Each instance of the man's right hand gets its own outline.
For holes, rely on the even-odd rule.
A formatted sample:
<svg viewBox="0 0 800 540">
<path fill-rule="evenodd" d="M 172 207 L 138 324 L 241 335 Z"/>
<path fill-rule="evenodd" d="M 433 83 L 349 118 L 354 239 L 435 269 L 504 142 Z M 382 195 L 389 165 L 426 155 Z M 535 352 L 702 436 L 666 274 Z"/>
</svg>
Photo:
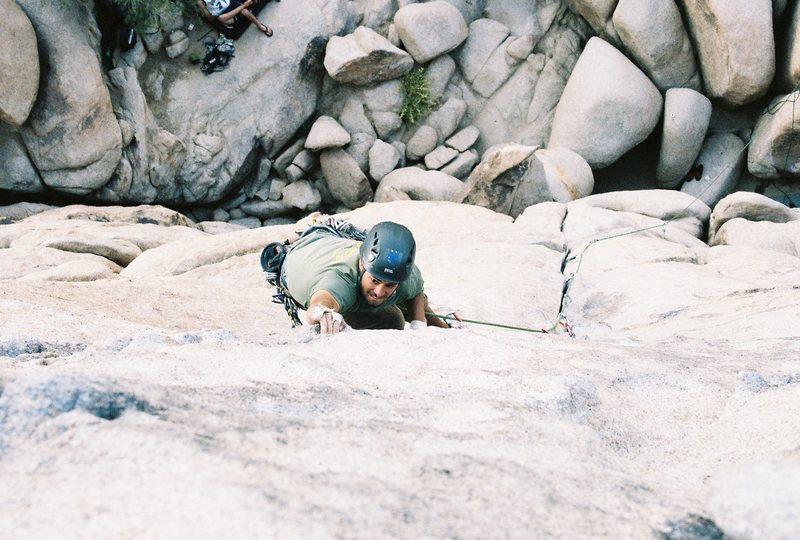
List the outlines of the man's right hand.
<svg viewBox="0 0 800 540">
<path fill-rule="evenodd" d="M 318 303 L 313 309 L 311 316 L 311 320 L 319 324 L 320 333 L 325 335 L 338 333 L 348 327 L 347 326 L 342 315 L 331 308 L 326 307 Z"/>
</svg>

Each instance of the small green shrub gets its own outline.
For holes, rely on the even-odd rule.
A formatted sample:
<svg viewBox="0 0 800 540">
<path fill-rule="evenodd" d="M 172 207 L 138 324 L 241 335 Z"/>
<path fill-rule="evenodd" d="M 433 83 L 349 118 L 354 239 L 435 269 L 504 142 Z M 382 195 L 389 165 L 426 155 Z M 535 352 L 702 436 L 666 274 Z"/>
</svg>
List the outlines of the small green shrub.
<svg viewBox="0 0 800 540">
<path fill-rule="evenodd" d="M 412 70 L 405 75 L 402 80 L 405 95 L 402 107 L 399 114 L 402 120 L 408 124 L 413 125 L 421 118 L 431 113 L 439 102 L 439 96 L 432 96 L 429 86 L 429 80 L 425 74 L 424 69 L 420 67 Z"/>
<path fill-rule="evenodd" d="M 197 13 L 197 6 L 195 0 L 113 0 L 114 3 L 120 7 L 125 15 L 125 19 L 127 24 L 132 27 L 141 30 L 148 27 L 157 26 L 159 22 L 159 16 L 163 13 L 176 12 L 186 15 L 193 15 Z"/>
</svg>

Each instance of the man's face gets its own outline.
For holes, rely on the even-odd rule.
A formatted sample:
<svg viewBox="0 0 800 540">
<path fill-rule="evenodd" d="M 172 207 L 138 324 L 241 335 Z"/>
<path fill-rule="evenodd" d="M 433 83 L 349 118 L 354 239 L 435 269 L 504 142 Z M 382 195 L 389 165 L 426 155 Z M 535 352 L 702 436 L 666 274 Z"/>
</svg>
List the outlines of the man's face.
<svg viewBox="0 0 800 540">
<path fill-rule="evenodd" d="M 380 280 L 365 271 L 362 276 L 360 283 L 360 287 L 361 293 L 369 305 L 373 307 L 378 307 L 383 304 L 388 297 L 396 290 L 399 285 L 398 283 L 393 283 Z"/>
</svg>

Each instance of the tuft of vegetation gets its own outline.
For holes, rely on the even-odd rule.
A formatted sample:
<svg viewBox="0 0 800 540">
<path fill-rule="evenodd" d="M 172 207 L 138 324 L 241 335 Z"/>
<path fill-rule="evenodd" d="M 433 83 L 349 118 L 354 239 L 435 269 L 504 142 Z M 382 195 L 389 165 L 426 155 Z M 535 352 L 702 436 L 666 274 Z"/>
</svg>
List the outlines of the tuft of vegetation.
<svg viewBox="0 0 800 540">
<path fill-rule="evenodd" d="M 178 13 L 184 15 L 194 15 L 198 13 L 196 0 L 112 0 L 114 4 L 118 6 L 125 17 L 125 22 L 131 27 L 141 30 L 148 27 L 158 26 L 160 15 L 169 13 L 173 14 Z"/>
<path fill-rule="evenodd" d="M 402 82 L 405 94 L 402 107 L 399 114 L 402 120 L 408 124 L 413 125 L 421 118 L 426 116 L 432 112 L 438 104 L 439 100 L 439 96 L 432 96 L 429 85 L 429 80 L 425 73 L 423 68 L 420 67 L 412 70 L 402 77 Z"/>
</svg>

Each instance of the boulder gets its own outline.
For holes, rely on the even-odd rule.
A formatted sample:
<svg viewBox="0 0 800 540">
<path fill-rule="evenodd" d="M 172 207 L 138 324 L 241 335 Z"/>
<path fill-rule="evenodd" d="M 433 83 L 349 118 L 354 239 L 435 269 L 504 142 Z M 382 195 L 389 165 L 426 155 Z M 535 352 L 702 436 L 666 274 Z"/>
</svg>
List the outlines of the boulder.
<svg viewBox="0 0 800 540">
<path fill-rule="evenodd" d="M 553 200 L 546 182 L 543 164 L 532 155 L 537 148 L 510 143 L 494 146 L 485 152 L 479 164 L 475 167 L 464 185 L 452 200 L 480 206 L 515 217 L 519 215 L 528 206 L 541 202 Z"/>
<path fill-rule="evenodd" d="M 443 145 L 440 145 L 431 152 L 426 155 L 424 159 L 425 166 L 429 169 L 439 169 L 453 160 L 458 156 L 459 152 L 453 149 Z"/>
<path fill-rule="evenodd" d="M 712 109 L 710 100 L 698 92 L 688 88 L 672 88 L 666 91 L 664 110 L 661 144 L 656 172 L 656 181 L 659 187 L 671 189 L 678 187 L 699 153 L 709 125 Z"/>
<path fill-rule="evenodd" d="M 428 81 L 428 87 L 431 96 L 443 96 L 456 70 L 456 63 L 450 55 L 441 55 L 430 62 L 425 68 L 425 75 Z"/>
<path fill-rule="evenodd" d="M 213 222 L 228 222 L 231 218 L 229 212 L 221 208 L 216 208 L 213 213 Z M 200 227 L 204 232 L 208 232 L 204 226 L 198 223 L 198 227 Z M 210 223 L 208 222 L 200 222 L 203 223 Z"/>
<path fill-rule="evenodd" d="M 612 21 L 614 11 L 618 4 L 618 0 L 568 0 L 567 3 L 570 8 L 584 18 L 597 33 L 599 35 L 615 43 L 619 42 L 619 37 Z"/>
<path fill-rule="evenodd" d="M 777 223 L 766 221 L 755 222 L 742 218 L 734 218 L 725 222 L 715 233 L 712 241 L 714 245 L 736 246 L 740 247 L 747 246 L 755 249 L 781 253 L 800 258 L 800 221 L 796 220 L 788 223 Z"/>
<path fill-rule="evenodd" d="M 0 20 L 0 35 L 13 37 L 13 46 L 7 46 L 0 53 L 0 120 L 17 129 L 26 121 L 37 97 L 40 72 L 36 33 L 28 17 L 14 0 L 1 0 L 0 6 L 3 16 Z"/>
<path fill-rule="evenodd" d="M 728 221 L 737 218 L 742 218 L 751 222 L 766 221 L 776 223 L 784 223 L 799 220 L 800 216 L 790 208 L 783 204 L 758 193 L 746 192 L 735 192 L 725 197 L 716 204 L 711 215 L 708 236 L 710 245 L 714 245 L 716 232 Z"/>
<path fill-rule="evenodd" d="M 20 202 L 4 206 L 0 206 L 0 224 L 4 225 L 24 219 L 35 214 L 51 210 L 55 207 L 41 203 Z"/>
<path fill-rule="evenodd" d="M 694 57 L 694 50 L 688 34 L 683 24 L 680 12 L 673 0 L 620 0 L 613 14 L 612 21 L 622 43 L 659 89 L 663 92 L 671 88 L 689 88 L 701 91 L 700 77 Z"/>
<path fill-rule="evenodd" d="M 82 220 L 93 222 L 139 224 L 157 225 L 161 227 L 171 227 L 176 226 L 186 228 L 195 228 L 194 223 L 181 213 L 162 206 L 155 205 L 125 206 L 90 206 L 77 204 L 58 208 L 32 216 L 28 221 L 60 221 L 65 220 L 69 221 Z"/>
<path fill-rule="evenodd" d="M 706 96 L 710 98 L 719 98 L 726 106 L 735 107 L 754 101 L 766 93 L 775 73 L 775 52 L 772 13 L 772 0 L 680 0 L 687 18 L 687 25 L 694 41 L 701 69 Z"/>
<path fill-rule="evenodd" d="M 741 176 L 745 157 L 745 146 L 742 140 L 732 133 L 719 133 L 710 136 L 704 143 L 696 163 L 703 166 L 702 178 L 686 180 L 681 187 L 680 191 L 697 197 L 711 208 L 724 197 L 733 191 Z"/>
<path fill-rule="evenodd" d="M 524 61 L 533 51 L 536 43 L 533 35 L 529 34 L 524 36 L 518 37 L 509 42 L 505 52 L 509 56 L 508 63 L 520 62 Z"/>
<path fill-rule="evenodd" d="M 27 152 L 19 134 L 0 131 L 0 189 L 7 190 L 12 192 L 33 193 L 44 191 L 44 185 L 35 167 L 31 162 Z"/>
<path fill-rule="evenodd" d="M 246 214 L 261 219 L 267 219 L 287 214 L 292 211 L 292 207 L 283 200 L 269 200 L 265 201 L 257 200 L 252 200 L 244 202 L 239 208 Z M 233 222 L 236 218 L 233 210 L 230 214 Z"/>
<path fill-rule="evenodd" d="M 175 30 L 169 34 L 168 40 L 170 44 L 166 47 L 165 51 L 168 58 L 175 58 L 184 53 L 189 48 L 190 42 L 187 35 L 181 30 Z"/>
<path fill-rule="evenodd" d="M 438 145 L 455 132 L 466 112 L 467 106 L 463 100 L 456 98 L 448 98 L 438 109 L 431 113 L 425 121 L 425 124 L 432 127 L 436 130 L 438 137 Z"/>
<path fill-rule="evenodd" d="M 758 178 L 777 178 L 787 176 L 800 177 L 800 145 L 798 145 L 798 129 L 800 129 L 800 108 L 795 105 L 800 96 L 800 89 L 788 95 L 778 96 L 774 98 L 763 114 L 759 117 L 751 137 L 747 158 L 747 167 L 749 172 Z"/>
<path fill-rule="evenodd" d="M 117 67 L 132 67 L 137 70 L 141 69 L 147 59 L 148 54 L 146 49 L 141 40 L 137 40 L 132 49 L 124 52 L 120 53 Z M 175 54 L 175 57 L 186 50 L 189 45 L 189 39 L 184 39 L 182 43 L 167 48 L 165 52 L 169 58 L 173 58 L 169 54 Z"/>
<path fill-rule="evenodd" d="M 711 213 L 711 208 L 707 205 L 682 192 L 670 190 L 638 190 L 636 191 L 619 191 L 592 195 L 576 201 L 570 205 L 583 205 L 607 209 L 619 212 L 635 213 L 661 220 L 667 220 L 685 218 L 691 218 L 697 220 L 702 227 L 708 223 Z"/>
<path fill-rule="evenodd" d="M 48 74 L 40 83 L 38 97 L 21 132 L 30 156 L 40 173 L 45 184 L 55 190 L 78 195 L 84 195 L 105 184 L 114 172 L 121 157 L 122 138 L 119 124 L 112 110 L 112 105 L 98 58 L 99 37 L 85 21 L 94 19 L 90 4 L 68 2 L 49 2 L 42 0 L 21 0 L 17 2 L 27 15 L 35 29 L 41 61 L 51 67 Z"/>
<path fill-rule="evenodd" d="M 361 93 L 364 105 L 370 112 L 387 111 L 397 113 L 401 110 L 405 93 L 401 80 L 391 80 L 365 88 Z"/>
<path fill-rule="evenodd" d="M 385 139 L 389 138 L 399 130 L 402 128 L 403 124 L 402 118 L 397 113 L 393 112 L 377 111 L 370 114 L 371 121 L 373 125 L 378 138 Z"/>
<path fill-rule="evenodd" d="M 143 43 L 148 52 L 152 54 L 158 53 L 161 49 L 164 43 L 164 36 L 160 28 L 156 27 L 149 27 L 142 30 L 140 34 Z"/>
<path fill-rule="evenodd" d="M 116 171 L 115 179 L 104 186 L 98 194 L 100 198 L 110 201 L 135 201 L 152 202 L 158 197 L 159 191 L 156 186 L 161 183 L 157 170 L 171 170 L 176 167 L 185 148 L 183 143 L 154 123 L 153 116 L 138 80 L 138 72 L 132 67 L 119 67 L 108 72 L 110 94 L 116 115 L 122 125 L 126 125 L 131 135 L 123 140 L 123 157 Z M 204 150 L 208 157 L 207 162 L 222 149 L 222 138 L 199 134 L 193 141 L 198 148 Z"/>
<path fill-rule="evenodd" d="M 533 154 L 542 164 L 546 183 L 554 202 L 566 203 L 590 195 L 594 187 L 594 179 L 592 171 L 588 164 L 580 155 L 566 148 L 537 149 Z"/>
<path fill-rule="evenodd" d="M 469 26 L 469 34 L 463 45 L 459 48 L 455 58 L 465 80 L 472 83 L 491 56 L 494 51 L 504 43 L 510 32 L 507 26 L 495 20 L 487 18 L 483 18 L 473 21 Z"/>
<path fill-rule="evenodd" d="M 533 137 L 528 132 L 536 133 L 542 131 L 549 133 L 553 112 L 563 91 L 567 75 L 553 65 L 550 74 L 546 75 L 547 60 L 544 54 L 536 54 L 530 56 L 515 72 L 502 88 L 483 104 L 471 120 L 472 124 L 479 129 L 481 135 L 477 150 L 482 151 L 492 145 L 518 139 L 527 141 Z M 475 105 L 470 105 L 470 110 L 476 109 Z M 537 144 L 544 142 L 540 139 Z M 577 58 L 578 51 L 574 51 Z"/>
<path fill-rule="evenodd" d="M 351 135 L 358 133 L 366 133 L 374 137 L 375 131 L 369 119 L 366 114 L 363 101 L 358 97 L 354 95 L 350 95 L 346 100 L 342 109 L 338 116 L 340 125 Z"/>
<path fill-rule="evenodd" d="M 660 118 L 663 100 L 657 88 L 634 64 L 615 48 L 600 38 L 595 37 L 590 39 L 573 70 L 556 109 L 548 147 L 566 147 L 578 153 L 595 169 L 609 165 L 641 142 L 650 134 Z"/>
<path fill-rule="evenodd" d="M 538 40 L 552 27 L 555 20 L 563 16 L 564 7 L 562 2 L 542 2 L 538 0 L 526 0 L 511 2 L 504 0 L 484 0 L 484 2 L 475 2 L 476 6 L 481 4 L 485 5 L 481 15 L 502 23 L 509 28 L 511 34 L 518 36 L 533 36 L 534 40 Z"/>
<path fill-rule="evenodd" d="M 458 47 L 468 37 L 468 30 L 466 22 L 460 12 L 450 3 L 440 0 L 420 4 L 411 4 L 401 7 L 396 13 L 393 21 L 399 37 L 403 45 L 417 63 L 424 64 L 433 59 Z"/>
<path fill-rule="evenodd" d="M 288 167 L 292 164 L 294 159 L 305 147 L 305 138 L 301 138 L 296 140 L 275 158 L 273 163 L 273 167 L 278 174 L 283 175 Z"/>
<path fill-rule="evenodd" d="M 379 181 L 397 167 L 400 160 L 400 155 L 398 151 L 394 146 L 379 139 L 371 147 L 369 153 L 369 174 L 375 181 Z"/>
<path fill-rule="evenodd" d="M 425 171 L 416 167 L 405 167 L 391 172 L 383 177 L 375 193 L 375 202 L 387 202 L 399 200 L 449 201 L 463 185 L 461 181 L 440 171 Z"/>
<path fill-rule="evenodd" d="M 407 142 L 406 149 L 406 154 L 409 159 L 414 160 L 419 160 L 439 145 L 439 135 L 433 127 L 426 125 L 421 125 Z"/>
<path fill-rule="evenodd" d="M 424 122 L 413 134 L 408 141 L 406 151 L 408 158 L 414 160 L 418 160 L 432 151 L 456 130 L 467 109 L 467 105 L 463 100 L 456 98 L 450 98 L 429 116 Z"/>
<path fill-rule="evenodd" d="M 318 165 L 318 158 L 311 150 L 303 150 L 296 156 L 292 162 L 292 164 L 301 169 L 307 174 L 315 170 Z M 348 141 L 350 136 L 348 135 Z"/>
<path fill-rule="evenodd" d="M 350 143 L 351 137 L 349 133 L 333 118 L 326 116 L 320 116 L 313 124 L 308 134 L 304 144 L 305 148 L 314 151 L 320 150 L 325 148 L 340 147 L 344 146 Z"/>
<path fill-rule="evenodd" d="M 368 180 L 355 160 L 346 151 L 339 149 L 326 149 L 320 153 L 320 164 L 322 172 L 327 181 L 328 186 L 332 195 L 350 208 L 358 208 L 373 198 L 373 191 Z"/>
<path fill-rule="evenodd" d="M 369 170 L 369 152 L 376 140 L 375 136 L 369 133 L 355 133 L 350 144 L 345 148 L 345 152 L 353 159 L 354 159 L 361 171 L 365 173 Z"/>
<path fill-rule="evenodd" d="M 440 169 L 441 172 L 460 179 L 468 175 L 472 170 L 476 164 L 480 161 L 480 157 L 476 151 L 472 149 L 461 153 L 452 161 Z"/>
<path fill-rule="evenodd" d="M 789 19 L 785 31 L 785 39 L 778 42 L 782 47 L 777 52 L 777 69 L 776 78 L 781 90 L 785 92 L 791 91 L 800 80 L 800 4 L 794 1 L 791 8 L 792 12 L 786 14 Z"/>
<path fill-rule="evenodd" d="M 472 83 L 472 89 L 480 95 L 484 97 L 489 97 L 495 93 L 511 76 L 515 71 L 516 66 L 520 63 L 520 60 L 508 54 L 508 48 L 516 41 L 514 37 L 509 36 L 500 46 L 495 49 Z"/>
<path fill-rule="evenodd" d="M 293 164 L 286 168 L 285 177 L 288 183 L 294 182 L 306 177 L 306 172 L 298 166 Z"/>
<path fill-rule="evenodd" d="M 463 152 L 472 147 L 476 142 L 481 133 L 478 128 L 474 126 L 467 126 L 451 136 L 445 142 L 446 145 L 460 152 Z"/>
<path fill-rule="evenodd" d="M 334 36 L 329 40 L 325 54 L 324 65 L 327 72 L 333 79 L 340 83 L 348 83 L 358 85 L 365 85 L 397 78 L 411 70 L 414 62 L 409 54 L 393 45 L 388 40 L 369 28 L 362 26 L 356 29 L 353 33 L 343 37 Z"/>
<path fill-rule="evenodd" d="M 231 219 L 227 224 L 242 227 L 248 229 L 256 229 L 261 227 L 262 223 L 260 219 L 256 217 L 251 216 L 241 218 Z"/>
<path fill-rule="evenodd" d="M 317 210 L 322 202 L 321 194 L 309 181 L 305 180 L 292 183 L 284 188 L 282 192 L 282 199 L 284 203 L 293 207 L 307 212 Z"/>
<path fill-rule="evenodd" d="M 641 239 L 649 239 L 675 244 L 684 248 L 706 250 L 707 246 L 702 239 L 704 230 L 702 223 L 691 217 L 675 219 L 667 222 L 661 219 L 632 212 L 613 210 L 580 204 L 581 199 L 567 205 L 567 215 L 563 225 L 563 230 L 568 247 L 574 252 L 581 252 L 593 239 L 610 239 L 619 236 L 627 240 L 628 236 Z M 578 262 L 573 260 L 565 272 L 565 276 L 573 271 Z M 674 246 L 670 246 L 667 250 L 684 251 Z M 641 256 L 645 258 L 655 257 L 655 253 Z M 697 253 L 691 253 L 688 257 L 697 258 Z M 604 244 L 603 249 L 611 249 L 610 245 Z M 619 264 L 619 259 L 612 264 Z M 591 252 L 597 248 L 593 246 Z"/>
</svg>

